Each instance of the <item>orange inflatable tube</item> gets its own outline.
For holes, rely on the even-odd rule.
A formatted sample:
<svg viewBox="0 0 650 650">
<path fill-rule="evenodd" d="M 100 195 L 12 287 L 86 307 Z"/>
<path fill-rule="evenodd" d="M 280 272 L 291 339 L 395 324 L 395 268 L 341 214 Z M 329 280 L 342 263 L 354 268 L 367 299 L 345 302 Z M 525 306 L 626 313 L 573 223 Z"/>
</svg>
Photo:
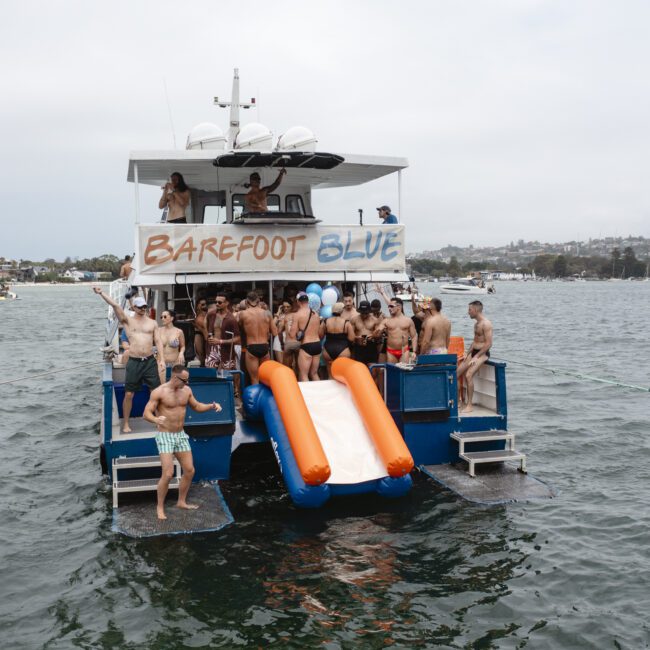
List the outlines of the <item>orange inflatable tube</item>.
<svg viewBox="0 0 650 650">
<path fill-rule="evenodd" d="M 303 479 L 307 485 L 318 485 L 327 481 L 331 473 L 330 467 L 301 392 L 294 372 L 286 366 L 275 361 L 269 360 L 262 363 L 259 369 L 259 380 L 271 389 L 281 415 L 295 459 Z"/>
<path fill-rule="evenodd" d="M 390 476 L 396 478 L 407 474 L 414 468 L 414 461 L 393 419 L 384 402 L 368 369 L 364 364 L 349 358 L 339 357 L 333 363 L 331 368 L 332 376 L 338 381 L 345 384 L 350 391 L 357 409 Z"/>
</svg>

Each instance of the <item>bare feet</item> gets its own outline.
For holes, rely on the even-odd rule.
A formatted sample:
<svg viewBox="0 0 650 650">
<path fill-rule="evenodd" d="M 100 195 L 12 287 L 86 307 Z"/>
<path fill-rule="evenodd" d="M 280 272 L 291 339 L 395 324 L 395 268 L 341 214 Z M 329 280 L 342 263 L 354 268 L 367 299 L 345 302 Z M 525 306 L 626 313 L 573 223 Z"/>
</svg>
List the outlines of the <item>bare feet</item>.
<svg viewBox="0 0 650 650">
<path fill-rule="evenodd" d="M 123 433 L 131 433 L 132 431 L 128 423 L 125 423 L 123 429 Z"/>
<path fill-rule="evenodd" d="M 464 403 L 461 408 L 461 412 L 466 413 L 468 413 L 473 411 L 473 407 L 471 403 L 466 404 Z"/>
<path fill-rule="evenodd" d="M 159 520 L 165 520 L 168 518 L 167 517 L 164 512 L 164 509 L 160 507 L 157 507 L 157 516 Z"/>
<path fill-rule="evenodd" d="M 189 504 L 186 502 L 177 502 L 177 507 L 182 509 L 195 510 L 199 508 L 199 506 L 194 504 Z"/>
</svg>

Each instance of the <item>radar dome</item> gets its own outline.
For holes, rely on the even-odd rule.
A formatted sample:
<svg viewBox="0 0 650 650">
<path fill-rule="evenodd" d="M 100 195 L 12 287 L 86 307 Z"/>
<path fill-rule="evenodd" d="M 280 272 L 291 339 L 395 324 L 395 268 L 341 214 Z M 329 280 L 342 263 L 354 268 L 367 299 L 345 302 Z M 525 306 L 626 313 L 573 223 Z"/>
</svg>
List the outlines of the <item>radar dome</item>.
<svg viewBox="0 0 650 650">
<path fill-rule="evenodd" d="M 276 148 L 279 151 L 307 151 L 311 152 L 315 151 L 317 140 L 314 134 L 308 128 L 301 126 L 294 126 L 287 130 L 279 139 Z"/>
<path fill-rule="evenodd" d="M 190 150 L 199 149 L 224 150 L 226 143 L 226 138 L 223 134 L 222 130 L 216 125 L 208 122 L 204 122 L 197 125 L 193 128 L 187 138 L 186 149 Z"/>
<path fill-rule="evenodd" d="M 271 152 L 272 148 L 272 135 L 269 129 L 265 125 L 254 122 L 248 124 L 241 128 L 236 138 L 235 149 L 240 150 L 247 150 L 265 152 Z"/>
</svg>

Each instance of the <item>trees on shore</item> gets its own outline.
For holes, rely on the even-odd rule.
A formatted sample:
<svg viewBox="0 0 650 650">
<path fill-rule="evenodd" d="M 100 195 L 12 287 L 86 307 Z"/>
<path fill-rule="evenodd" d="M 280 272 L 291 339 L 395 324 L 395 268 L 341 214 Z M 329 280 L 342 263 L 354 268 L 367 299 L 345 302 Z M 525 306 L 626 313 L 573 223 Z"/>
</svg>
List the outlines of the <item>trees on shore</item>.
<svg viewBox="0 0 650 650">
<path fill-rule="evenodd" d="M 499 270 L 509 272 L 534 273 L 539 277 L 561 277 L 576 276 L 604 278 L 619 278 L 644 277 L 647 273 L 647 263 L 637 259 L 632 247 L 626 247 L 622 254 L 618 248 L 613 249 L 610 258 L 599 256 L 576 256 L 569 254 L 545 254 L 536 256 L 525 264 L 503 263 L 496 265 Z M 453 256 L 448 263 L 438 260 L 422 258 L 408 260 L 414 273 L 433 276 L 458 276 L 475 271 L 495 268 L 495 262 L 469 262 L 462 264 Z"/>
</svg>

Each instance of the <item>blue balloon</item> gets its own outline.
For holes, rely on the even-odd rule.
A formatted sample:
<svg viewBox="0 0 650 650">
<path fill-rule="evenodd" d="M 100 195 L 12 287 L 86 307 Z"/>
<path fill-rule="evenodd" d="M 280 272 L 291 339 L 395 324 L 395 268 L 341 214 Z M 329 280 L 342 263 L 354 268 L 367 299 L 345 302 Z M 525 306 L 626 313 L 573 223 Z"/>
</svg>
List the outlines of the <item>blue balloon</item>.
<svg viewBox="0 0 650 650">
<path fill-rule="evenodd" d="M 320 296 L 315 293 L 308 293 L 309 302 L 309 306 L 311 310 L 318 311 L 321 306 L 321 301 Z"/>
<path fill-rule="evenodd" d="M 332 306 L 328 305 L 325 305 L 321 307 L 320 312 L 320 316 L 325 319 L 330 318 L 332 315 Z"/>
<path fill-rule="evenodd" d="M 321 286 L 317 283 L 311 283 L 306 287 L 306 291 L 307 295 L 312 293 L 318 295 L 320 299 L 322 294 L 322 290 Z"/>
</svg>

